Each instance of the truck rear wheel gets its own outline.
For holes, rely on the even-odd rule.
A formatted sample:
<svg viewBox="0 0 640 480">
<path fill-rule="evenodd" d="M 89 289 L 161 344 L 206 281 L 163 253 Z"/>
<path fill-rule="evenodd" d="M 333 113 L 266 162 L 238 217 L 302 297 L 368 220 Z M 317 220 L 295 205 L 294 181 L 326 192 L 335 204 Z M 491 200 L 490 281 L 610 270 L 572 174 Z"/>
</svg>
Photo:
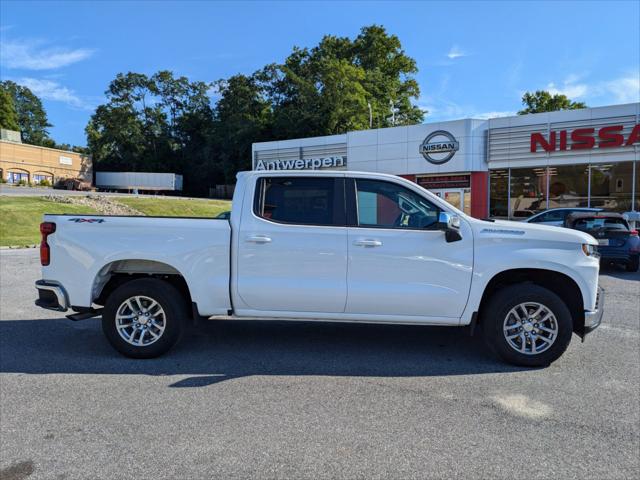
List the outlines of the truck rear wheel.
<svg viewBox="0 0 640 480">
<path fill-rule="evenodd" d="M 548 289 L 532 284 L 519 284 L 506 287 L 494 294 L 482 312 L 481 324 L 485 340 L 490 349 L 507 362 L 515 365 L 532 367 L 547 366 L 559 358 L 566 350 L 570 342 L 573 330 L 573 324 L 571 314 L 567 306 L 560 297 Z"/>
<path fill-rule="evenodd" d="M 102 317 L 102 329 L 110 344 L 119 352 L 126 356 L 134 358 L 154 358 L 168 351 L 180 338 L 186 313 L 185 301 L 179 291 L 166 281 L 153 278 L 131 280 L 119 287 L 107 298 Z"/>
</svg>

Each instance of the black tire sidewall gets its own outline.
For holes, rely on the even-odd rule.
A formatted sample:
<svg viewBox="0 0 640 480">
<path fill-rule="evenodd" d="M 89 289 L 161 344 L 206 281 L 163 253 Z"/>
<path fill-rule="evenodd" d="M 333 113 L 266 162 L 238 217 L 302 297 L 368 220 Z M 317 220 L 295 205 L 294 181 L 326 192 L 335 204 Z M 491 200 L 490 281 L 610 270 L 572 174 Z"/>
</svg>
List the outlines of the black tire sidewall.
<svg viewBox="0 0 640 480">
<path fill-rule="evenodd" d="M 134 358 L 154 358 L 168 351 L 179 339 L 182 333 L 185 314 L 185 303 L 177 289 L 167 282 L 159 279 L 152 278 L 132 280 L 118 287 L 107 299 L 102 316 L 102 329 L 109 342 L 117 351 L 126 356 Z M 137 295 L 146 296 L 158 302 L 164 310 L 166 326 L 161 338 L 148 346 L 134 346 L 125 341 L 119 334 L 116 327 L 116 316 L 117 310 L 126 299 Z"/>
<path fill-rule="evenodd" d="M 532 284 L 520 284 L 506 287 L 495 294 L 483 310 L 481 322 L 484 337 L 487 344 L 498 356 L 509 363 L 520 366 L 535 367 L 547 366 L 559 358 L 565 351 L 570 343 L 573 331 L 573 321 L 568 307 L 560 297 L 548 289 Z M 526 302 L 537 302 L 549 308 L 553 313 L 558 323 L 558 336 L 552 346 L 544 352 L 534 355 L 526 355 L 518 352 L 509 345 L 503 333 L 503 323 L 509 311 L 515 306 Z"/>
<path fill-rule="evenodd" d="M 640 255 L 635 255 L 630 258 L 626 265 L 626 270 L 630 272 L 637 272 L 640 266 Z"/>
</svg>

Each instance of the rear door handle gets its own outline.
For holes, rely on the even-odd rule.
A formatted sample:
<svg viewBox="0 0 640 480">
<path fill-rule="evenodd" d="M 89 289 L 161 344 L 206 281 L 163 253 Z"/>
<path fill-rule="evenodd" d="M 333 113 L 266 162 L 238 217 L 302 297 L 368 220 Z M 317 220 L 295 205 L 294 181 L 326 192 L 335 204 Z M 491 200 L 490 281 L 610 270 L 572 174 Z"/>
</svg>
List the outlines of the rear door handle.
<svg viewBox="0 0 640 480">
<path fill-rule="evenodd" d="M 269 243 L 272 241 L 271 238 L 264 235 L 251 235 L 246 238 L 246 242 L 261 244 Z"/>
<path fill-rule="evenodd" d="M 355 240 L 354 245 L 358 246 L 369 247 L 378 247 L 383 245 L 382 241 L 371 239 L 363 239 L 359 240 Z"/>
</svg>

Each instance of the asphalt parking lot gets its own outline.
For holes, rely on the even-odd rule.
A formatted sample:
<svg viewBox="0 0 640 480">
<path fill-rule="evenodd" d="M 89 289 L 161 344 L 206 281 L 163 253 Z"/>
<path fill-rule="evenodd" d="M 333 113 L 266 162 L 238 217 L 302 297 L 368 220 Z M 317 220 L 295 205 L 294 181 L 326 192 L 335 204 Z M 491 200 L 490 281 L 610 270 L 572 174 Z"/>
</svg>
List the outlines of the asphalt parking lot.
<svg viewBox="0 0 640 480">
<path fill-rule="evenodd" d="M 272 322 L 209 322 L 191 329 L 176 349 L 163 358 L 143 361 L 125 359 L 114 352 L 104 340 L 97 318 L 76 323 L 34 306 L 34 282 L 39 276 L 37 250 L 2 250 L 0 256 L 0 478 L 349 478 L 540 478 L 613 479 L 636 478 L 640 469 L 640 274 L 608 269 L 601 274 L 601 284 L 607 291 L 607 307 L 603 325 L 582 344 L 575 335 L 566 355 L 548 369 L 527 370 L 505 365 L 488 355 L 479 339 L 466 336 L 463 329 Z"/>
</svg>

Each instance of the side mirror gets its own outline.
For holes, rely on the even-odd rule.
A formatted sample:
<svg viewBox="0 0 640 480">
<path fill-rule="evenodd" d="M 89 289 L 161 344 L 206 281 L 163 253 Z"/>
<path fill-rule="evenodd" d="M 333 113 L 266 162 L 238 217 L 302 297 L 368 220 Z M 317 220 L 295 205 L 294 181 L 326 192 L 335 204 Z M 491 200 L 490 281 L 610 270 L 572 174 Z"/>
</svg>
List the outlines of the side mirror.
<svg viewBox="0 0 640 480">
<path fill-rule="evenodd" d="M 440 212 L 438 220 L 438 229 L 445 231 L 445 238 L 448 243 L 461 240 L 462 238 L 460 231 L 460 218 L 458 215 L 452 214 L 448 212 Z"/>
</svg>

